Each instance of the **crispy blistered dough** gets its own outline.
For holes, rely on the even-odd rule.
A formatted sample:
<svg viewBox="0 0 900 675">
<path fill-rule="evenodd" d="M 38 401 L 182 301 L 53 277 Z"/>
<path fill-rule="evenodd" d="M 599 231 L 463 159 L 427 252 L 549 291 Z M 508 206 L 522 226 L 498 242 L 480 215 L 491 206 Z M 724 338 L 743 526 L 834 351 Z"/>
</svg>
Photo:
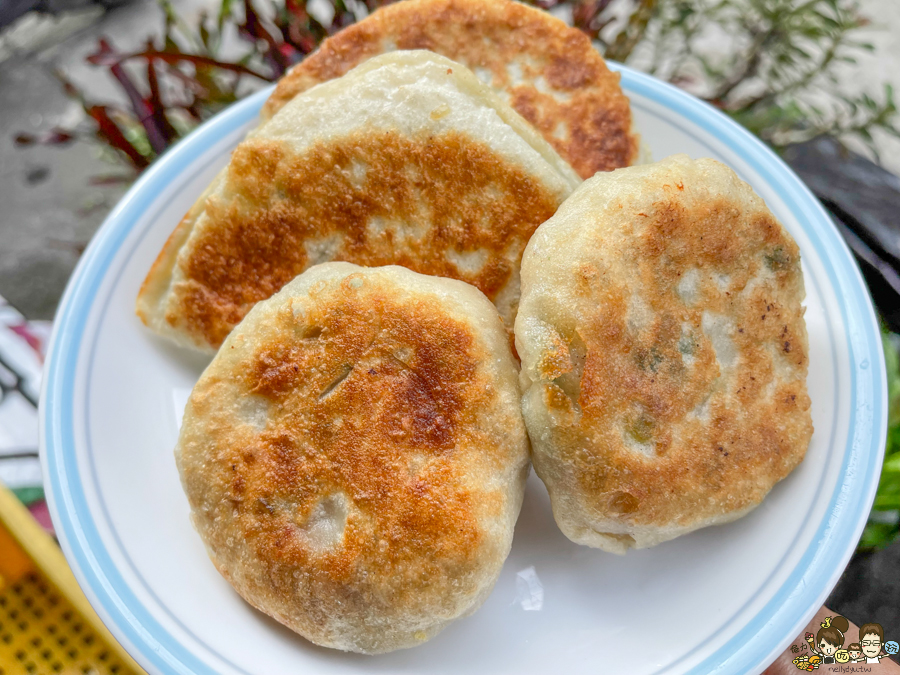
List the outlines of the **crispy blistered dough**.
<svg viewBox="0 0 900 675">
<path fill-rule="evenodd" d="M 268 301 L 259 303 L 232 332 L 191 393 L 175 455 L 195 524 L 217 569 L 249 603 L 317 644 L 349 651 L 378 653 L 414 646 L 434 636 L 451 621 L 474 612 L 488 595 L 509 552 L 528 467 L 528 443 L 519 405 L 517 374 L 505 331 L 494 307 L 480 292 L 463 282 L 421 275 L 399 267 L 363 268 L 346 263 L 325 263 L 305 272 Z"/>
<path fill-rule="evenodd" d="M 638 157 L 637 135 L 633 133 L 630 106 L 619 85 L 619 76 L 610 71 L 587 36 L 547 13 L 509 0 L 407 0 L 383 7 L 360 22 L 343 29 L 283 77 L 263 109 L 263 119 L 271 116 L 293 97 L 319 83 L 339 77 L 370 57 L 394 50 L 427 49 L 469 66 L 540 132 L 584 179 L 595 173 L 636 164 Z"/>
<path fill-rule="evenodd" d="M 522 360 L 523 409 L 532 441 L 534 468 L 548 487 L 557 524 L 572 541 L 617 552 L 654 545 L 701 527 L 733 520 L 749 511 L 803 459 L 813 430 L 806 384 L 808 345 L 803 306 L 804 290 L 798 246 L 755 193 L 728 168 L 710 159 L 692 161 L 682 154 L 653 165 L 624 169 L 590 179 L 536 232 L 525 252 L 522 268 L 522 298 L 516 324 L 516 345 Z"/>
<path fill-rule="evenodd" d="M 183 344 L 213 351 L 255 303 L 269 297 L 306 268 L 323 261 L 342 260 L 369 266 L 398 264 L 419 272 L 461 279 L 477 287 L 495 302 L 510 329 L 519 299 L 518 271 L 522 252 L 535 228 L 551 216 L 581 179 L 529 125 L 464 67 L 428 51 L 390 53 L 370 60 L 342 78 L 322 84 L 299 96 L 236 148 L 229 164 L 178 226 L 149 273 L 138 298 L 137 313 L 149 327 Z"/>
</svg>

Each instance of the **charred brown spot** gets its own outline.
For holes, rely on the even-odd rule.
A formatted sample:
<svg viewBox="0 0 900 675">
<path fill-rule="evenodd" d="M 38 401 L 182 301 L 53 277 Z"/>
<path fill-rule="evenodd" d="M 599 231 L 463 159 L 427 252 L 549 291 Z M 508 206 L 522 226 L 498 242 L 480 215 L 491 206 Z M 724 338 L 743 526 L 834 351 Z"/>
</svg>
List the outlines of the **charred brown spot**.
<svg viewBox="0 0 900 675">
<path fill-rule="evenodd" d="M 633 495 L 627 492 L 620 491 L 613 493 L 610 499 L 610 509 L 614 512 L 622 514 L 630 514 L 637 510 L 639 506 L 639 500 Z"/>
<path fill-rule="evenodd" d="M 545 70 L 547 82 L 553 87 L 565 90 L 580 88 L 597 79 L 597 70 L 594 63 L 572 60 L 567 58 L 557 57 L 552 60 Z"/>
<path fill-rule="evenodd" d="M 257 359 L 254 365 L 255 382 L 251 392 L 273 397 L 277 397 L 291 392 L 300 373 L 300 365 L 305 361 L 303 352 L 309 349 L 304 346 L 291 346 L 284 344 L 279 344 L 263 352 Z"/>
<path fill-rule="evenodd" d="M 586 98 L 577 106 L 571 105 L 567 116 L 571 130 L 569 143 L 562 154 L 582 177 L 588 177 L 599 171 L 609 171 L 632 164 L 637 155 L 637 141 L 630 133 L 630 109 L 626 100 L 620 104 L 600 107 L 599 102 Z M 626 119 L 629 126 L 625 128 Z"/>
</svg>

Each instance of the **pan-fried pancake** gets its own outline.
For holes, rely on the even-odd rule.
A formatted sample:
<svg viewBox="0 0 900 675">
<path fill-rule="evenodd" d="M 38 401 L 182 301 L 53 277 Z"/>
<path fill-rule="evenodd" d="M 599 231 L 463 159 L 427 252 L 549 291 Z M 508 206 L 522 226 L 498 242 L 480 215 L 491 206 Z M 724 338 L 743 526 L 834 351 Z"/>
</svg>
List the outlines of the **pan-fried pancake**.
<svg viewBox="0 0 900 675">
<path fill-rule="evenodd" d="M 505 330 L 494 307 L 479 291 L 463 282 L 418 274 L 400 267 L 364 268 L 346 263 L 325 263 L 305 272 L 268 300 L 259 303 L 232 332 L 195 387 L 186 408 L 175 456 L 195 524 L 217 569 L 249 603 L 319 645 L 365 653 L 378 653 L 414 646 L 430 638 L 455 619 L 473 613 L 488 596 L 508 555 L 528 470 L 528 442 L 520 410 L 516 367 Z"/>
<path fill-rule="evenodd" d="M 804 287 L 798 246 L 757 195 L 728 168 L 710 159 L 692 161 L 682 154 L 653 165 L 623 169 L 587 180 L 533 237 L 522 260 L 522 301 L 516 322 L 516 345 L 522 360 L 523 409 L 532 441 L 534 467 L 548 488 L 558 526 L 574 542 L 618 552 L 650 546 L 704 526 L 731 521 L 749 511 L 803 459 L 813 431 L 806 385 L 808 345 L 803 306 Z"/>
<path fill-rule="evenodd" d="M 370 57 L 393 50 L 428 49 L 466 65 L 491 86 L 544 136 L 583 178 L 638 162 L 638 139 L 633 131 L 629 102 L 621 90 L 618 75 L 611 72 L 587 36 L 544 11 L 507 0 L 407 0 L 386 6 L 324 41 L 318 49 L 284 76 L 264 107 L 264 120 L 296 95 L 321 82 L 340 76 Z"/>
<path fill-rule="evenodd" d="M 229 164 L 176 228 L 144 282 L 137 303 L 137 313 L 149 327 L 185 345 L 213 351 L 255 303 L 270 296 L 309 266 L 334 259 L 370 266 L 397 264 L 425 273 L 461 279 L 477 287 L 495 302 L 510 329 L 518 301 L 518 270 L 522 251 L 535 228 L 550 216 L 581 179 L 532 128 L 465 68 L 428 51 L 390 53 L 370 60 L 343 77 L 318 86 L 297 97 L 237 147 Z"/>
</svg>

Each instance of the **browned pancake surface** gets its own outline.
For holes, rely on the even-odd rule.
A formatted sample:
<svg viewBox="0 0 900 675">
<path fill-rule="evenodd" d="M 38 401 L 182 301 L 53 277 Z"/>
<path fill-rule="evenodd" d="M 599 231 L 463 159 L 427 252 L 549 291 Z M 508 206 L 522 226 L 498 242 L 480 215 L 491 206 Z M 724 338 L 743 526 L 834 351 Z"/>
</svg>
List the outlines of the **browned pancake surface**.
<svg viewBox="0 0 900 675">
<path fill-rule="evenodd" d="M 611 72 L 586 35 L 544 12 L 509 0 L 406 0 L 381 8 L 362 21 L 348 27 L 322 43 L 319 49 L 285 75 L 264 107 L 262 116 L 267 119 L 296 95 L 321 82 L 339 77 L 365 60 L 389 50 L 427 49 L 466 65 L 505 97 L 515 110 L 537 128 L 554 148 L 583 178 L 635 163 L 638 155 L 637 136 L 631 132 L 632 119 L 628 100 L 622 92 L 617 74 Z"/>
<path fill-rule="evenodd" d="M 528 445 L 518 407 L 514 368 L 502 326 L 493 307 L 473 289 L 453 281 L 432 279 L 416 283 L 418 276 L 396 267 L 368 270 L 329 263 L 308 272 L 316 278 L 287 297 L 282 294 L 262 304 L 235 331 L 192 393 L 179 446 L 179 463 L 196 524 L 218 569 L 248 601 L 317 643 L 352 651 L 380 652 L 421 642 L 458 616 L 474 610 L 490 590 L 506 556 L 524 484 Z M 464 291 L 448 304 L 440 294 L 456 294 L 461 286 Z"/>
<path fill-rule="evenodd" d="M 172 327 L 189 326 L 210 343 L 217 346 L 255 303 L 268 297 L 309 266 L 323 260 L 349 261 L 366 266 L 397 264 L 422 273 L 457 278 L 475 286 L 493 300 L 512 283 L 516 284 L 521 253 L 535 228 L 555 212 L 559 199 L 520 169 L 501 160 L 488 148 L 456 133 L 415 142 L 392 132 L 341 139 L 340 143 L 322 143 L 297 158 L 276 142 L 249 138 L 236 149 L 227 173 L 229 199 L 209 198 L 206 205 L 207 221 L 204 235 L 196 244 L 184 270 L 183 296 L 166 318 Z M 359 179 L 354 173 L 354 164 L 375 167 Z M 448 249 L 460 253 L 455 259 L 446 255 Z"/>
<path fill-rule="evenodd" d="M 650 545 L 704 525 L 731 520 L 754 506 L 803 459 L 813 430 L 806 384 L 808 353 L 799 247 L 759 198 L 727 168 L 711 160 L 692 161 L 682 156 L 652 165 L 625 170 L 587 182 L 535 236 L 523 263 L 523 296 L 515 334 L 528 386 L 526 416 L 535 446 L 535 467 L 549 488 L 558 522 L 572 539 L 605 547 L 605 538 L 618 539 L 622 547 Z"/>
</svg>

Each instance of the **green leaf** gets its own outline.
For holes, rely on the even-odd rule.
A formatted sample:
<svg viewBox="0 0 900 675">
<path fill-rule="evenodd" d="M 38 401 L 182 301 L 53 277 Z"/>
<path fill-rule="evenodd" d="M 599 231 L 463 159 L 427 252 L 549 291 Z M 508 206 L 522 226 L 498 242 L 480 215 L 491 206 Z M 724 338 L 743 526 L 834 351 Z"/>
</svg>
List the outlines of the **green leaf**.
<svg viewBox="0 0 900 675">
<path fill-rule="evenodd" d="M 224 25 L 227 20 L 231 19 L 232 15 L 232 8 L 233 0 L 221 0 L 221 3 L 217 19 L 217 25 L 220 35 Z"/>
<path fill-rule="evenodd" d="M 897 535 L 897 527 L 887 524 L 869 522 L 866 526 L 859 544 L 859 548 L 864 549 L 876 549 L 883 548 L 893 542 Z"/>
<path fill-rule="evenodd" d="M 210 51 L 210 34 L 205 24 L 206 17 L 204 12 L 201 17 L 199 25 L 199 32 L 201 40 L 208 54 Z"/>
<path fill-rule="evenodd" d="M 881 548 L 896 540 L 900 534 L 900 474 L 900 352 L 898 348 L 900 336 L 883 333 L 882 337 L 888 386 L 889 413 L 888 432 L 883 469 L 876 495 L 874 508 L 860 543 L 860 548 Z"/>
<path fill-rule="evenodd" d="M 900 476 L 900 453 L 896 453 L 885 459 L 882 473 L 885 474 L 896 473 Z"/>
<path fill-rule="evenodd" d="M 11 490 L 22 503 L 27 506 L 44 498 L 44 491 L 42 487 L 24 487 L 20 488 L 15 488 Z"/>
</svg>

